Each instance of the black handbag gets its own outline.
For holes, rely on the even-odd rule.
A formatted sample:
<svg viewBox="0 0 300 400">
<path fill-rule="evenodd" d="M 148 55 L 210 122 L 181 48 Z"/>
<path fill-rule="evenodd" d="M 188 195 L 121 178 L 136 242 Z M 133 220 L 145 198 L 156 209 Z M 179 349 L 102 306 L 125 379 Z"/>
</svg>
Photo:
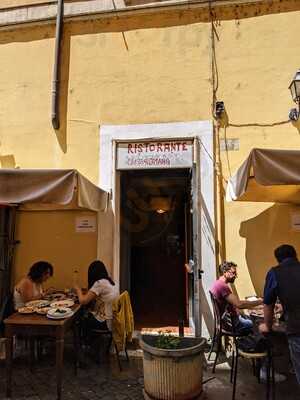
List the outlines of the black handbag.
<svg viewBox="0 0 300 400">
<path fill-rule="evenodd" d="M 249 334 L 249 335 L 237 339 L 237 345 L 240 350 L 245 352 L 252 353 L 260 353 L 268 351 L 270 348 L 270 343 L 269 341 L 264 335 L 260 334 Z"/>
</svg>

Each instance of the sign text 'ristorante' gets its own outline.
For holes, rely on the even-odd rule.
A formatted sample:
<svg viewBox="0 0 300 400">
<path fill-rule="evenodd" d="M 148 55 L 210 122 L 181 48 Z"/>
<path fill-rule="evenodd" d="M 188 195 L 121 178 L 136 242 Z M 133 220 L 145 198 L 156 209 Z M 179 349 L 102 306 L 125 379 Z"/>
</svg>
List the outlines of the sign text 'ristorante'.
<svg viewBox="0 0 300 400">
<path fill-rule="evenodd" d="M 188 168 L 192 167 L 193 159 L 193 140 L 171 140 L 169 141 L 134 142 L 126 143 L 117 143 L 117 169 L 123 170 L 130 169 L 147 169 L 170 168 Z"/>
</svg>

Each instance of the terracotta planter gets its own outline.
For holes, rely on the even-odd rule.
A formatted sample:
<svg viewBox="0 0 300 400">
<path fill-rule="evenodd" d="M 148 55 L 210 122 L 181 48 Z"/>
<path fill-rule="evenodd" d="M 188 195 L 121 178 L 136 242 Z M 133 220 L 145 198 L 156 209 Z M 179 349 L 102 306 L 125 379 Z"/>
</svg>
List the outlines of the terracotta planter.
<svg viewBox="0 0 300 400">
<path fill-rule="evenodd" d="M 143 335 L 140 339 L 140 346 L 143 351 L 144 385 L 144 395 L 145 399 L 166 400 L 188 400 L 200 398 L 202 391 L 202 377 L 204 348 L 207 340 L 203 338 L 182 338 L 179 349 L 162 349 L 155 347 L 157 336 L 153 335 Z"/>
</svg>

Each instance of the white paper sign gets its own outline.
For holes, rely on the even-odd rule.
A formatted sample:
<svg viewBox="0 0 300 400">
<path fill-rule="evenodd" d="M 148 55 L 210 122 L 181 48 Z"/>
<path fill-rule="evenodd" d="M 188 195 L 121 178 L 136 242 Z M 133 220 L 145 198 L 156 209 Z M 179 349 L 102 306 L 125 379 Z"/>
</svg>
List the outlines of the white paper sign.
<svg viewBox="0 0 300 400">
<path fill-rule="evenodd" d="M 176 168 L 188 168 L 192 167 L 193 161 L 193 140 L 172 140 L 170 141 L 153 141 L 149 142 L 147 141 L 124 143 L 118 143 L 117 148 L 117 170 L 140 169 L 153 169 Z"/>
<path fill-rule="evenodd" d="M 84 217 L 76 217 L 76 232 L 96 232 L 96 217 L 94 216 L 88 216 Z"/>
<path fill-rule="evenodd" d="M 292 230 L 296 231 L 300 231 L 300 213 L 294 213 L 292 214 L 291 215 L 291 222 Z"/>
</svg>

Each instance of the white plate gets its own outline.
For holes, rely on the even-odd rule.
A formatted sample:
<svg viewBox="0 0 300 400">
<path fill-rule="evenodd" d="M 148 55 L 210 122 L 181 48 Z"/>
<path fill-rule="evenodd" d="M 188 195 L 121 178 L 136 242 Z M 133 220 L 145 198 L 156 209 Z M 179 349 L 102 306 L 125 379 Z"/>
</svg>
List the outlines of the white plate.
<svg viewBox="0 0 300 400">
<path fill-rule="evenodd" d="M 49 293 L 51 294 L 46 294 L 45 298 L 51 301 L 59 301 L 66 298 L 66 295 L 63 293 Z"/>
<path fill-rule="evenodd" d="M 263 311 L 258 311 L 252 310 L 254 311 L 249 310 L 249 314 L 252 316 L 257 317 L 264 317 L 264 315 Z"/>
<path fill-rule="evenodd" d="M 21 314 L 31 314 L 35 312 L 35 309 L 32 307 L 22 307 L 18 309 L 18 312 Z"/>
<path fill-rule="evenodd" d="M 50 307 L 55 308 L 60 308 L 71 307 L 75 304 L 73 300 L 71 299 L 67 299 L 65 300 L 55 301 L 50 304 Z"/>
<path fill-rule="evenodd" d="M 49 307 L 44 307 L 40 308 L 37 308 L 36 307 L 35 312 L 41 315 L 46 315 L 51 308 Z"/>
<path fill-rule="evenodd" d="M 66 307 L 51 307 L 51 308 L 48 312 L 48 314 L 53 316 L 58 315 L 58 316 L 63 315 L 67 313 L 71 312 L 71 309 Z"/>
<path fill-rule="evenodd" d="M 39 308 L 44 307 L 49 305 L 51 303 L 47 300 L 42 300 L 43 299 L 39 300 L 33 300 L 26 303 L 25 304 L 26 307 L 30 307 Z"/>
<path fill-rule="evenodd" d="M 47 318 L 56 320 L 59 319 L 64 319 L 70 317 L 75 313 L 71 310 L 69 313 L 59 316 L 51 315 L 47 313 Z"/>
<path fill-rule="evenodd" d="M 248 302 L 249 301 L 256 301 L 259 299 L 255 296 L 250 296 L 246 298 Z"/>
</svg>

